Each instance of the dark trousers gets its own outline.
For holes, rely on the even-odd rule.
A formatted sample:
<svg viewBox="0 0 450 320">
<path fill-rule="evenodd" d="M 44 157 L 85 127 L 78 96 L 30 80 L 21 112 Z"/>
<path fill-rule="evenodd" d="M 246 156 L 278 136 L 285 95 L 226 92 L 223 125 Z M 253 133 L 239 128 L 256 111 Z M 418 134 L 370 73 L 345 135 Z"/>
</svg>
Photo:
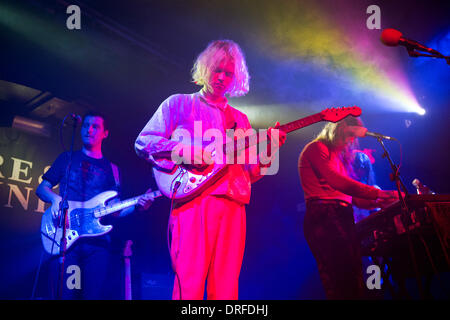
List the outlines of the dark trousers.
<svg viewBox="0 0 450 320">
<path fill-rule="evenodd" d="M 85 238 L 79 240 L 66 252 L 63 271 L 64 275 L 62 286 L 62 300 L 101 300 L 111 298 L 108 289 L 109 275 L 111 260 L 111 256 L 109 248 L 109 241 L 101 238 Z M 60 294 L 59 287 L 61 283 L 60 277 L 61 275 L 61 269 L 60 258 L 55 256 L 51 262 L 51 274 L 50 285 L 53 299 L 60 299 Z M 79 283 L 80 287 L 74 287 L 78 280 L 75 277 L 80 274 Z"/>
<path fill-rule="evenodd" d="M 307 201 L 305 218 L 304 219 L 304 232 L 306 240 L 316 260 L 321 280 L 324 287 L 327 299 L 337 300 L 340 299 L 347 299 L 352 300 L 364 298 L 362 267 L 362 260 L 360 250 L 360 246 L 357 238 L 353 214 L 353 209 L 351 205 L 344 206 L 341 201 Z"/>
</svg>

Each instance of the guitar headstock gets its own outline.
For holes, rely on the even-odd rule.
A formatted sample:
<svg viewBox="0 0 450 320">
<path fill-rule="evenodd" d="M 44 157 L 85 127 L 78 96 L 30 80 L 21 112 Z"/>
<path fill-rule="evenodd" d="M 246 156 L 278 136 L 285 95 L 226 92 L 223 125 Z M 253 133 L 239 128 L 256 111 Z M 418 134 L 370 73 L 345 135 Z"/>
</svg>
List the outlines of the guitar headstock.
<svg viewBox="0 0 450 320">
<path fill-rule="evenodd" d="M 123 255 L 125 257 L 130 257 L 132 256 L 132 252 L 131 247 L 133 243 L 131 240 L 127 240 L 124 248 Z"/>
<path fill-rule="evenodd" d="M 345 118 L 350 115 L 356 117 L 360 116 L 362 112 L 360 108 L 356 106 L 351 106 L 353 107 L 328 108 L 322 111 L 321 112 L 322 120 L 333 122 L 337 122 Z"/>
</svg>

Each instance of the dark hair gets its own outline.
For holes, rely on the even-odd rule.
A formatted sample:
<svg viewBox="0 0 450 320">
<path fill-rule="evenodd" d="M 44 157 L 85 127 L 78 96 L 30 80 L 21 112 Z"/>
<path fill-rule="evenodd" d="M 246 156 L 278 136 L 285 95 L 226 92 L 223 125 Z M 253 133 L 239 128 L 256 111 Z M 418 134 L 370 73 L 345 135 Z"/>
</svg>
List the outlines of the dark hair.
<svg viewBox="0 0 450 320">
<path fill-rule="evenodd" d="M 96 111 L 89 111 L 84 115 L 83 119 L 83 123 L 87 117 L 99 117 L 103 119 L 103 124 L 104 130 L 109 130 L 109 123 L 108 119 L 103 113 Z"/>
<path fill-rule="evenodd" d="M 375 175 L 369 156 L 363 152 L 358 150 L 354 150 L 354 159 L 353 164 L 355 176 L 355 179 L 361 182 L 372 186 L 376 184 Z"/>
</svg>

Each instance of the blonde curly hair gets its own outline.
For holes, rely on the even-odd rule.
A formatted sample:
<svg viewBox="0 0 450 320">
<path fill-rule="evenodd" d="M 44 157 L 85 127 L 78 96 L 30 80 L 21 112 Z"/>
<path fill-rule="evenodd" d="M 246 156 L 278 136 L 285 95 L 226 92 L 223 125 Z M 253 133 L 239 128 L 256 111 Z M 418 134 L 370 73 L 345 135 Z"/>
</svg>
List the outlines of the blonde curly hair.
<svg viewBox="0 0 450 320">
<path fill-rule="evenodd" d="M 235 65 L 234 79 L 227 93 L 232 97 L 242 96 L 249 92 L 249 81 L 250 77 L 248 71 L 244 55 L 238 44 L 231 40 L 215 40 L 210 43 L 204 51 L 199 54 L 192 69 L 192 74 L 193 82 L 199 85 L 204 86 L 208 89 L 210 89 L 209 81 L 211 74 L 215 69 L 223 60 L 228 59 L 232 60 Z"/>
</svg>

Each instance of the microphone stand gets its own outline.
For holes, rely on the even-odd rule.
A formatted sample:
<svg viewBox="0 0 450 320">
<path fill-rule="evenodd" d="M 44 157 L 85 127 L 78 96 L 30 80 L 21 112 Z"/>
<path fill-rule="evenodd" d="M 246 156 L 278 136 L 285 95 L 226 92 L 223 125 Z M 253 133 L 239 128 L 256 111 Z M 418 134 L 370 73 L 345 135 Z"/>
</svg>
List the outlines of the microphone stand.
<svg viewBox="0 0 450 320">
<path fill-rule="evenodd" d="M 60 243 L 59 261 L 60 263 L 60 275 L 59 288 L 58 299 L 62 301 L 62 296 L 64 281 L 64 268 L 66 249 L 67 242 L 66 237 L 67 216 L 69 207 L 67 198 L 68 192 L 67 193 L 68 187 L 70 174 L 73 156 L 74 138 L 76 133 L 76 128 L 78 123 L 77 119 L 73 119 L 73 128 L 71 140 L 70 155 L 69 162 L 66 169 L 65 180 L 66 182 L 61 201 L 59 205 L 59 210 L 60 216 L 59 223 L 59 227 L 62 228 L 62 237 Z"/>
<path fill-rule="evenodd" d="M 450 65 L 450 56 L 445 56 L 442 54 L 436 51 L 438 53 L 430 54 L 426 54 L 415 51 L 413 48 L 407 48 L 407 51 L 409 56 L 414 58 L 419 57 L 425 57 L 438 58 L 445 59 L 448 65 Z"/>
<path fill-rule="evenodd" d="M 382 137 L 377 137 L 378 142 L 380 143 L 384 151 L 382 157 L 387 158 L 390 164 L 392 171 L 390 175 L 391 181 L 395 181 L 401 205 L 401 209 L 402 215 L 406 219 L 404 221 L 411 216 L 411 214 L 406 201 L 406 197 L 408 196 L 408 192 L 399 174 L 398 168 L 393 162 L 384 144 Z M 410 254 L 414 269 L 417 285 L 422 299 L 425 299 L 425 294 L 423 290 L 422 284 L 415 254 L 413 249 L 413 245 L 409 228 L 405 226 L 405 230 L 407 235 L 408 243 Z M 405 197 L 403 197 L 401 189 L 405 192 Z"/>
</svg>

